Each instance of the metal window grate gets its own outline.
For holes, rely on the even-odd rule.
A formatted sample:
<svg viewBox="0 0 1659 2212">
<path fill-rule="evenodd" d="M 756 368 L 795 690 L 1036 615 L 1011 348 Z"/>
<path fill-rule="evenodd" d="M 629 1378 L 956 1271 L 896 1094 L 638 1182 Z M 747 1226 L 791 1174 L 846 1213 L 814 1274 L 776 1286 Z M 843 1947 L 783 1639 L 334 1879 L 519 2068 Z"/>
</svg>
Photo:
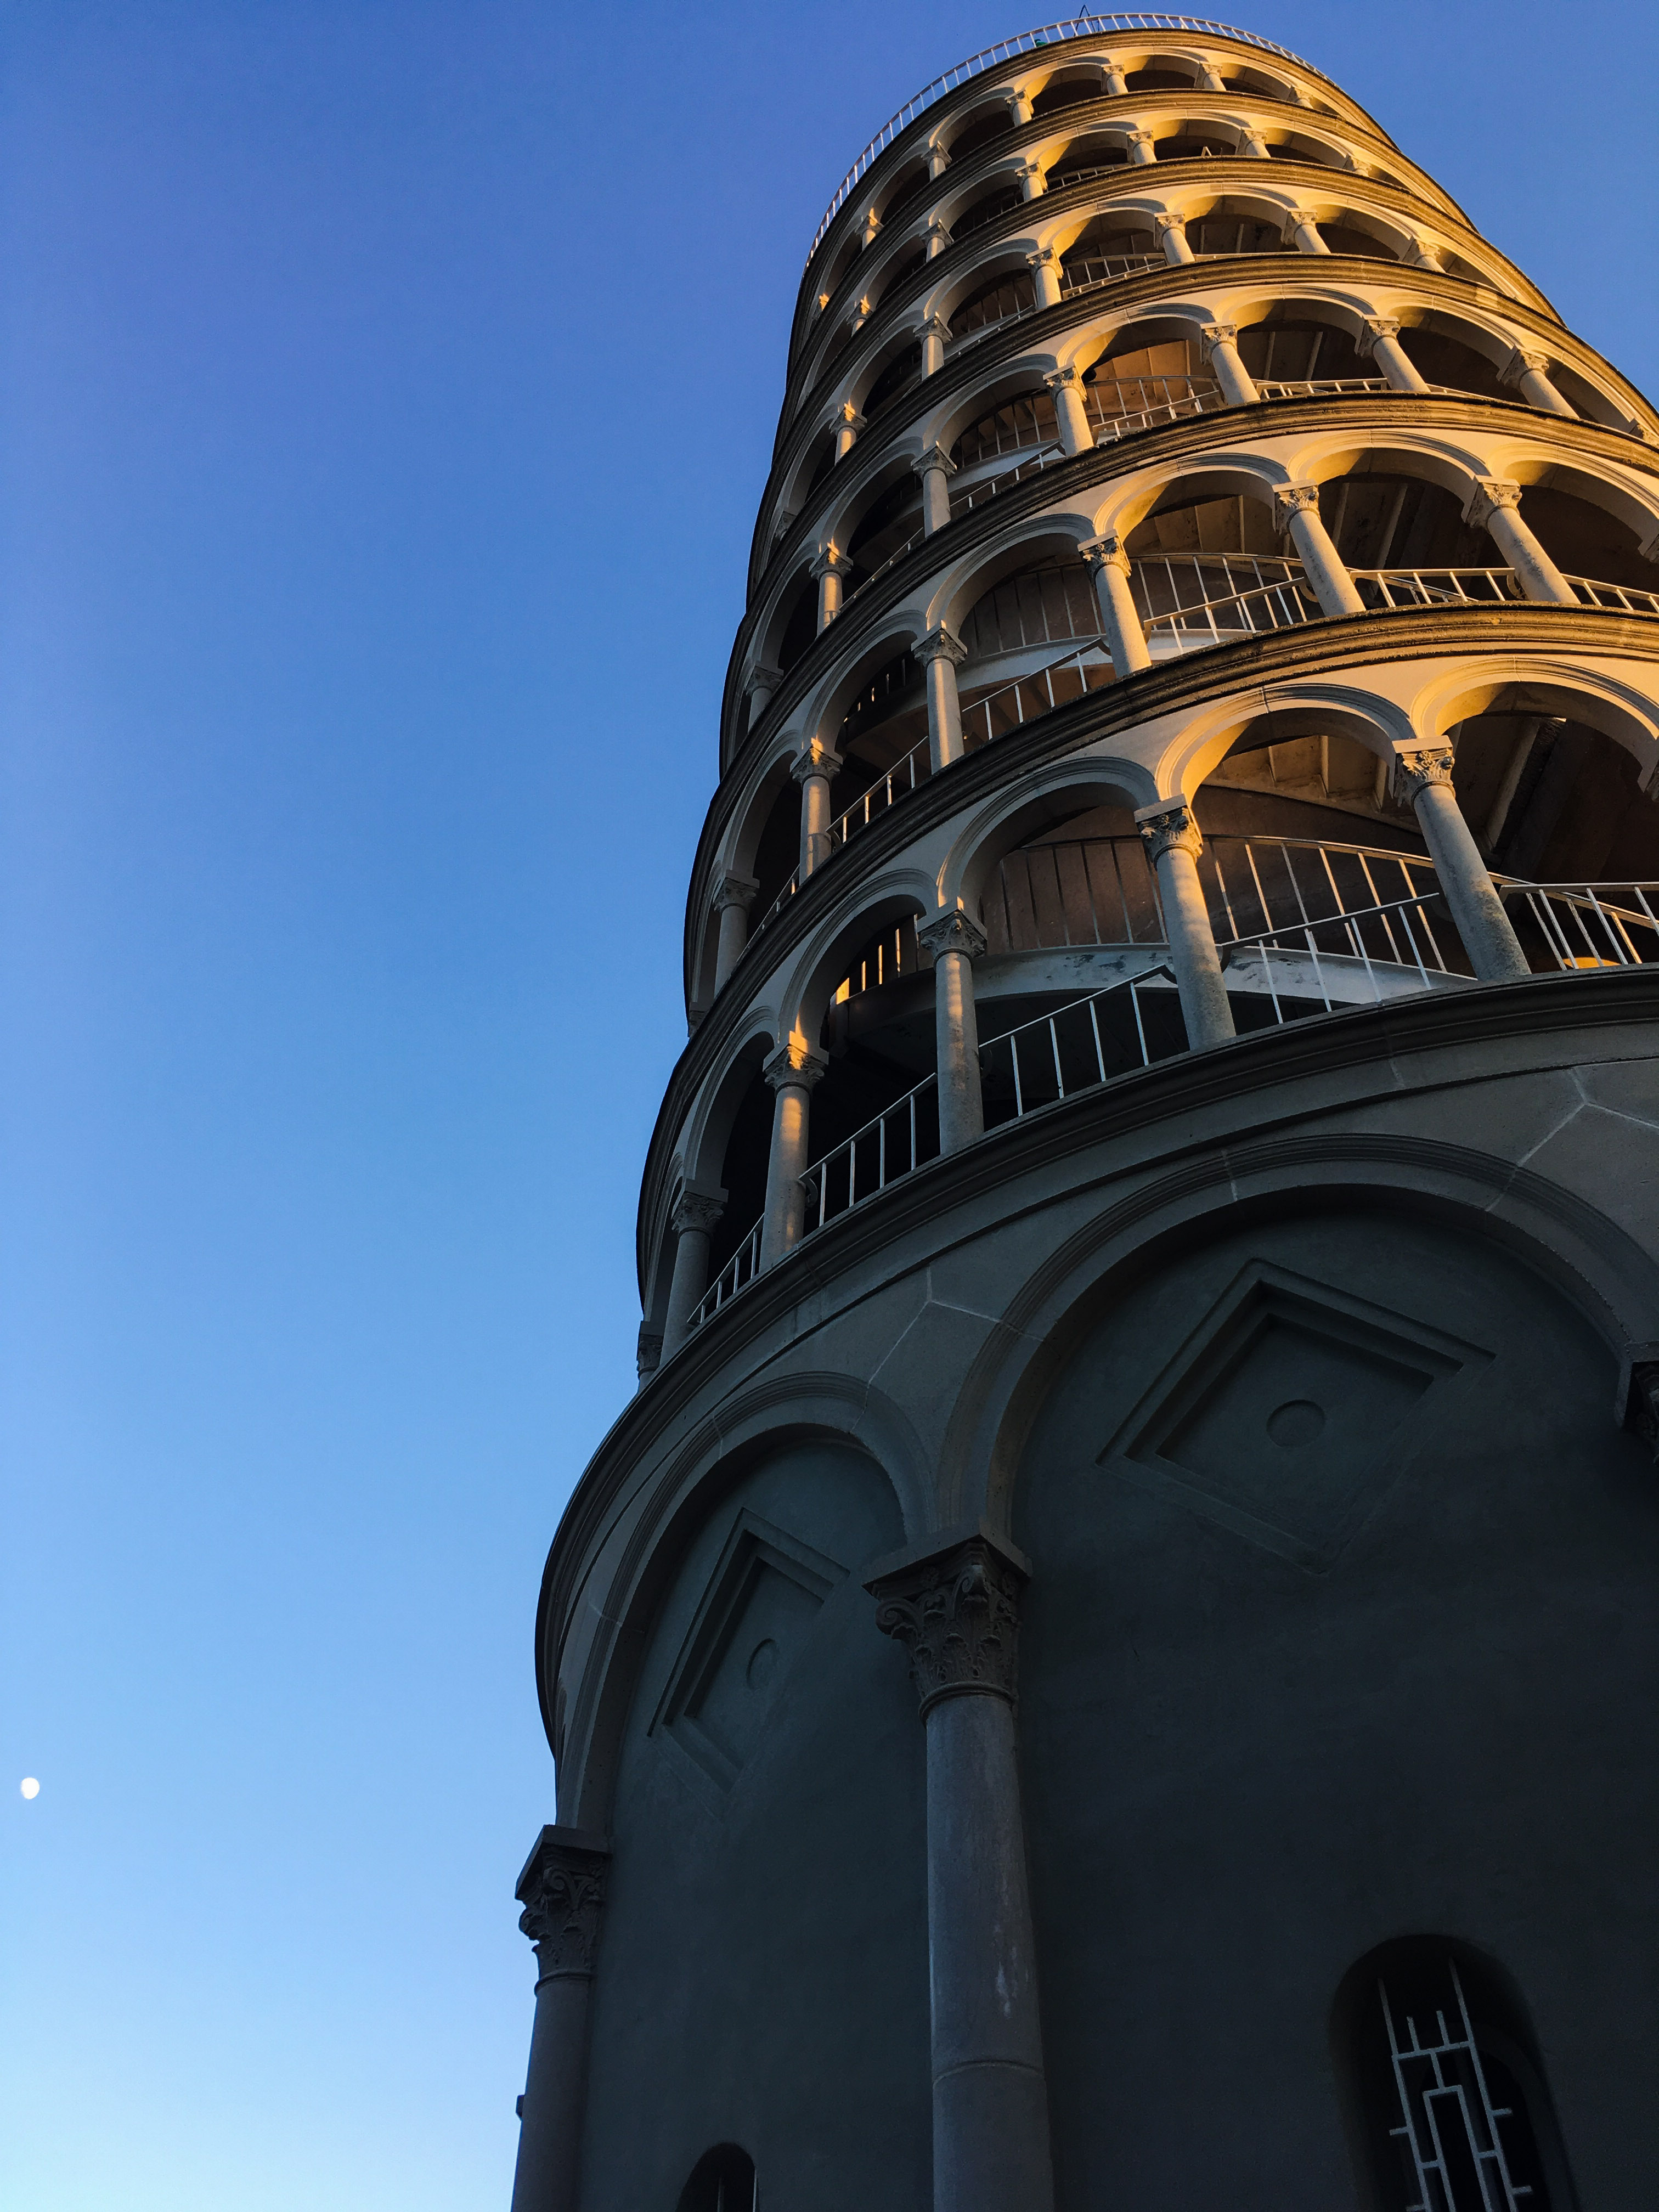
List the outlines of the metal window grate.
<svg viewBox="0 0 1659 2212">
<path fill-rule="evenodd" d="M 1403 2014 L 1403 2034 L 1384 1982 L 1377 1982 L 1401 2118 L 1389 2134 L 1402 2144 L 1414 2176 L 1416 2193 L 1408 2212 L 1533 2212 L 1534 2191 L 1513 2179 L 1499 2124 L 1515 2117 L 1510 2107 L 1493 2102 L 1455 1963 L 1448 1961 L 1456 2012 L 1450 2024 L 1444 2009 L 1437 2008 L 1425 2038 L 1414 2014 Z"/>
</svg>

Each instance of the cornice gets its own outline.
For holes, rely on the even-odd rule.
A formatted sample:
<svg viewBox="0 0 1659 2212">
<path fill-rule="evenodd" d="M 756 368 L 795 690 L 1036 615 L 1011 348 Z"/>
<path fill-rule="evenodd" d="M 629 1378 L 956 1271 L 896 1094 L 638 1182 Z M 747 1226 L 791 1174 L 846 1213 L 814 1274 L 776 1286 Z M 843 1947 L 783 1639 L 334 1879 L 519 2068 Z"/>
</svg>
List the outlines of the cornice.
<svg viewBox="0 0 1659 2212">
<path fill-rule="evenodd" d="M 1370 1063 L 1381 1066 L 1437 1051 L 1659 1021 L 1659 968 L 1560 974 L 1419 994 L 1299 1021 L 1138 1070 L 995 1130 L 962 1152 L 933 1160 L 821 1229 L 720 1310 L 622 1411 L 579 1480 L 560 1520 L 544 1569 L 536 1634 L 538 1680 L 552 1645 L 556 1674 L 574 1592 L 631 1472 L 702 1395 L 815 1289 L 878 1255 L 884 1248 L 997 1184 L 1010 1185 L 1039 1168 L 1165 1121 L 1188 1126 L 1200 1114 Z M 1182 1133 L 1169 1147 L 1164 1164 L 1238 1142 L 1239 1130 Z M 1249 1133 L 1306 1121 L 1330 1110 L 1328 1099 L 1249 1120 Z M 553 1705 L 543 1679 L 544 1715 Z"/>
<path fill-rule="evenodd" d="M 701 1085 L 718 1065 L 751 1007 L 758 976 L 786 962 L 856 880 L 884 866 L 918 837 L 957 812 L 970 812 L 999 786 L 1155 719 L 1296 676 L 1305 678 L 1356 665 L 1435 658 L 1450 652 L 1566 651 L 1659 661 L 1659 621 L 1599 610 L 1517 604 L 1499 608 L 1405 609 L 1310 623 L 1160 663 L 1043 715 L 930 778 L 872 823 L 847 849 L 860 855 L 855 868 L 841 854 L 811 876 L 775 921 L 750 941 L 732 975 L 688 1042 L 671 1074 L 648 1147 L 636 1224 L 636 1259 L 642 1298 L 655 1225 L 667 1200 L 673 1139 Z"/>
</svg>

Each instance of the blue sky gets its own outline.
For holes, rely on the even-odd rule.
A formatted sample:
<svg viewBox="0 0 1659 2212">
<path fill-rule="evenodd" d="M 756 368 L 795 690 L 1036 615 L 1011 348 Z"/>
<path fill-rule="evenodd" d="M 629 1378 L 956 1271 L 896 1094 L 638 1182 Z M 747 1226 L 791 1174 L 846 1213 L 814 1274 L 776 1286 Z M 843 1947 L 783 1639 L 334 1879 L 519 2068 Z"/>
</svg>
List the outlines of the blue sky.
<svg viewBox="0 0 1659 2212">
<path fill-rule="evenodd" d="M 506 2212 L 532 1983 L 510 1886 L 553 1796 L 532 1679 L 532 1624 L 544 1550 L 574 1477 L 633 1384 L 633 1215 L 646 1137 L 684 1030 L 678 979 L 684 883 L 714 772 L 715 715 L 781 383 L 784 340 L 805 246 L 837 179 L 873 129 L 936 70 L 1036 19 L 988 7 L 566 9 L 513 0 L 7 2 L 0 30 L 0 2199 L 10 2212 Z M 1261 4 L 1246 19 L 1343 82 L 1639 385 L 1659 389 L 1650 9 Z"/>
</svg>

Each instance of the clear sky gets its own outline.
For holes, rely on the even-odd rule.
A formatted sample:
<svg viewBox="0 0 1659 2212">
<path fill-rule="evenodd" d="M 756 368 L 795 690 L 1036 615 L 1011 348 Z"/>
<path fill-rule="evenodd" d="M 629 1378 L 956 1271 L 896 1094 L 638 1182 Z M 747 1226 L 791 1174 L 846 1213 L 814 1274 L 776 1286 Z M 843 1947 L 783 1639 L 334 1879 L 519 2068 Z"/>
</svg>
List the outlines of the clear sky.
<svg viewBox="0 0 1659 2212">
<path fill-rule="evenodd" d="M 940 68 L 1038 19 L 998 6 L 582 8 L 488 0 L 7 0 L 0 18 L 0 2203 L 11 2212 L 506 2212 L 533 1979 L 510 1889 L 553 1795 L 532 1686 L 532 1626 L 544 1551 L 574 1478 L 633 1385 L 636 1179 L 683 1026 L 678 962 L 685 876 L 715 769 L 715 720 L 805 246 L 842 172 L 884 118 Z M 1341 81 L 1639 385 L 1659 387 L 1651 7 L 1264 0 L 1244 19 Z"/>
</svg>

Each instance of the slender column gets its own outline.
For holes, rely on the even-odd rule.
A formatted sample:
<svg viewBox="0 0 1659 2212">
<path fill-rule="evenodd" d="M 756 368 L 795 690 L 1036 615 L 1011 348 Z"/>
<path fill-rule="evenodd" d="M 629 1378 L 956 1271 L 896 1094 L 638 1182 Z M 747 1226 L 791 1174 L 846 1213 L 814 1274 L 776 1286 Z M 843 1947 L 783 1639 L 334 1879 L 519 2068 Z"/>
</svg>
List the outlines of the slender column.
<svg viewBox="0 0 1659 2212">
<path fill-rule="evenodd" d="M 936 314 L 925 319 L 920 327 L 922 352 L 921 369 L 924 378 L 936 374 L 943 365 L 946 347 L 951 335 L 948 324 Z"/>
<path fill-rule="evenodd" d="M 1026 254 L 1027 264 L 1032 271 L 1038 308 L 1047 308 L 1059 304 L 1062 295 L 1061 270 L 1058 257 L 1052 247 L 1044 247 Z"/>
<path fill-rule="evenodd" d="M 636 1389 L 641 1389 L 656 1370 L 660 1361 L 663 1339 L 660 1330 L 653 1330 L 647 1322 L 642 1322 L 636 1339 Z"/>
<path fill-rule="evenodd" d="M 1400 323 L 1395 319 L 1370 316 L 1365 320 L 1357 340 L 1357 349 L 1362 357 L 1371 357 L 1394 389 L 1404 392 L 1426 392 L 1429 387 L 1399 342 Z"/>
<path fill-rule="evenodd" d="M 835 459 L 837 463 L 850 451 L 858 435 L 866 426 L 866 420 L 849 401 L 838 409 L 833 422 L 835 434 Z"/>
<path fill-rule="evenodd" d="M 1225 92 L 1228 88 L 1221 75 L 1212 60 L 1206 58 L 1198 61 L 1197 85 L 1201 88 L 1218 93 Z"/>
<path fill-rule="evenodd" d="M 1129 162 L 1133 165 L 1151 165 L 1156 162 L 1155 139 L 1151 131 L 1136 128 L 1127 134 Z"/>
<path fill-rule="evenodd" d="M 1261 395 L 1243 364 L 1237 346 L 1237 327 L 1230 324 L 1212 324 L 1204 327 L 1200 334 L 1206 357 L 1229 405 L 1256 404 Z"/>
<path fill-rule="evenodd" d="M 1395 793 L 1410 799 L 1442 890 L 1478 979 L 1506 981 L 1528 975 L 1531 970 L 1457 802 L 1453 784 L 1453 754 L 1450 747 L 1437 744 L 1395 757 Z"/>
<path fill-rule="evenodd" d="M 791 775 L 802 788 L 799 872 L 802 882 L 830 855 L 826 836 L 831 821 L 830 795 L 830 781 L 842 765 L 840 757 L 819 739 L 814 738 L 799 753 L 791 766 Z"/>
<path fill-rule="evenodd" d="M 1189 1045 L 1195 1050 L 1226 1041 L 1236 1034 L 1216 945 L 1196 867 L 1203 839 L 1185 800 L 1164 801 L 1136 811 L 1136 824 L 1156 872 L 1169 946 Z"/>
<path fill-rule="evenodd" d="M 1270 149 L 1260 131 L 1254 126 L 1246 125 L 1241 132 L 1239 152 L 1243 157 L 1264 160 L 1272 159 Z"/>
<path fill-rule="evenodd" d="M 948 1155 L 982 1136 L 984 1125 L 972 963 L 987 950 L 984 929 L 959 905 L 924 922 L 917 930 L 918 944 L 933 960 L 936 998 L 936 1063 L 941 1152 Z"/>
<path fill-rule="evenodd" d="M 921 640 L 913 650 L 926 667 L 928 726 L 932 765 L 936 773 L 962 757 L 965 749 L 961 724 L 957 668 L 967 656 L 966 646 L 942 624 Z"/>
<path fill-rule="evenodd" d="M 758 723 L 782 680 L 781 672 L 771 666 L 758 665 L 750 670 L 745 680 L 744 690 L 748 703 L 747 728 L 753 729 Z"/>
<path fill-rule="evenodd" d="M 1028 203 L 1046 193 L 1046 179 L 1040 161 L 1028 160 L 1018 166 L 1013 173 L 1024 200 Z"/>
<path fill-rule="evenodd" d="M 927 258 L 932 259 L 946 250 L 953 242 L 952 235 L 947 225 L 939 216 L 933 216 L 928 222 L 925 234 Z"/>
<path fill-rule="evenodd" d="M 1329 249 L 1320 233 L 1315 218 L 1304 210 L 1291 210 L 1285 216 L 1282 234 L 1288 242 L 1293 242 L 1298 251 L 1310 255 L 1328 255 Z"/>
<path fill-rule="evenodd" d="M 1316 484 L 1279 486 L 1275 493 L 1275 506 L 1280 530 L 1287 530 L 1323 612 L 1332 617 L 1364 613 L 1365 607 L 1321 518 Z"/>
<path fill-rule="evenodd" d="M 1184 217 L 1164 211 L 1154 216 L 1153 226 L 1167 261 L 1173 265 L 1191 264 L 1196 258 L 1186 235 Z"/>
<path fill-rule="evenodd" d="M 929 143 L 927 149 L 930 180 L 937 181 L 944 176 L 951 163 L 950 153 L 943 144 L 934 142 Z"/>
<path fill-rule="evenodd" d="M 912 467 L 921 483 L 924 530 L 929 536 L 950 521 L 949 478 L 956 473 L 956 466 L 941 446 L 934 443 L 912 462 Z"/>
<path fill-rule="evenodd" d="M 1549 359 L 1546 354 L 1516 347 L 1500 374 L 1500 382 L 1517 388 L 1526 403 L 1538 410 L 1576 420 L 1577 413 L 1553 384 L 1548 374 Z"/>
<path fill-rule="evenodd" d="M 978 1534 L 872 1579 L 878 1627 L 907 1646 L 925 1728 L 934 2212 L 1053 2212 L 1053 2172 L 1015 1729 L 1018 1602 L 1027 1570 L 1001 1546 Z"/>
<path fill-rule="evenodd" d="M 1067 454 L 1074 454 L 1090 450 L 1095 442 L 1075 366 L 1069 366 L 1044 374 L 1044 382 L 1054 398 L 1060 443 Z"/>
<path fill-rule="evenodd" d="M 1100 63 L 1104 95 L 1116 97 L 1126 96 L 1128 89 L 1124 74 L 1117 62 L 1109 58 L 1102 58 Z"/>
<path fill-rule="evenodd" d="M 827 1059 L 795 1034 L 767 1062 L 763 1072 L 775 1093 L 775 1111 L 769 1162 L 759 1264 L 763 1270 L 782 1258 L 800 1238 L 805 1224 L 805 1194 L 799 1182 L 807 1167 L 810 1135 L 810 1095 L 827 1067 Z"/>
<path fill-rule="evenodd" d="M 1120 538 L 1114 532 L 1080 544 L 1079 552 L 1093 574 L 1104 629 L 1111 655 L 1115 678 L 1119 679 L 1151 665 L 1151 656 L 1130 586 L 1131 562 Z"/>
<path fill-rule="evenodd" d="M 1536 602 L 1575 605 L 1579 604 L 1571 588 L 1518 513 L 1522 488 L 1515 482 L 1479 478 L 1464 509 L 1465 518 L 1474 527 L 1486 527 L 1504 558 L 1516 576 L 1528 599 Z"/>
<path fill-rule="evenodd" d="M 849 564 L 847 556 L 832 545 L 823 550 L 813 562 L 810 573 L 818 582 L 817 631 L 822 633 L 838 613 L 841 608 L 845 572 Z"/>
<path fill-rule="evenodd" d="M 601 1838 L 579 1830 L 545 1826 L 517 1884 L 515 1895 L 524 1908 L 519 1924 L 535 1947 L 539 1972 L 526 2090 L 520 2103 L 521 2127 L 511 2212 L 575 2212 L 590 1989 L 605 1895 L 609 1850 Z"/>
<path fill-rule="evenodd" d="M 1025 89 L 1021 88 L 1006 91 L 1002 96 L 1008 109 L 1010 128 L 1021 128 L 1033 118 L 1030 98 Z"/>
<path fill-rule="evenodd" d="M 717 918 L 718 930 L 714 986 L 716 994 L 722 988 L 741 956 L 747 942 L 749 910 L 758 890 L 758 880 L 754 878 L 728 871 L 717 880 L 711 902 Z"/>
<path fill-rule="evenodd" d="M 1409 239 L 1407 254 L 1404 258 L 1407 264 L 1438 273 L 1445 273 L 1437 249 L 1417 234 Z"/>
<path fill-rule="evenodd" d="M 707 1193 L 688 1186 L 678 1198 L 671 1213 L 671 1225 L 678 1236 L 665 1325 L 661 1358 L 665 1360 L 672 1357 L 690 1334 L 692 1319 L 708 1288 L 710 1239 L 723 1214 L 726 1192 Z"/>
</svg>

